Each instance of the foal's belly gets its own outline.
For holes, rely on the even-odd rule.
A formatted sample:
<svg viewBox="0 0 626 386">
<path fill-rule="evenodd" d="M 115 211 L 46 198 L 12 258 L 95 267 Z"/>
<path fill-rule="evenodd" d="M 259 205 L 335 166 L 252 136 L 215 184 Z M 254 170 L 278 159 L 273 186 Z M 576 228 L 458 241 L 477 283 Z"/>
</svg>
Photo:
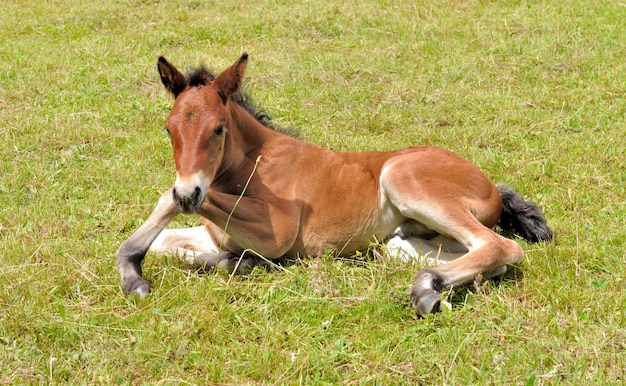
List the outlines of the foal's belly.
<svg viewBox="0 0 626 386">
<path fill-rule="evenodd" d="M 367 249 L 371 242 L 384 242 L 404 220 L 397 210 L 381 191 L 380 174 L 384 164 L 397 153 L 370 152 L 338 153 L 323 151 L 312 154 L 308 161 L 303 163 L 301 174 L 309 177 L 298 184 L 297 197 L 304 203 L 297 237 L 292 251 L 299 254 L 316 256 L 330 250 L 333 254 L 348 255 Z"/>
<path fill-rule="evenodd" d="M 300 237 L 295 242 L 293 253 L 308 256 L 318 256 L 328 251 L 339 256 L 352 255 L 357 251 L 363 251 L 369 248 L 372 243 L 382 243 L 391 237 L 397 229 L 405 220 L 385 197 L 375 197 L 368 201 L 365 195 L 351 200 L 345 200 L 342 206 L 334 205 L 331 209 L 312 213 L 312 217 L 304 219 Z"/>
</svg>

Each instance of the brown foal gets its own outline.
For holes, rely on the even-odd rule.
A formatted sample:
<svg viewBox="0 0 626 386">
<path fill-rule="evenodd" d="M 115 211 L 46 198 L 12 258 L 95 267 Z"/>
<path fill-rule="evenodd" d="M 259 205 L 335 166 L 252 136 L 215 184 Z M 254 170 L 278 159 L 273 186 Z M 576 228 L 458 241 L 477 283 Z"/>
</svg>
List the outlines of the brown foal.
<svg viewBox="0 0 626 386">
<path fill-rule="evenodd" d="M 519 262 L 522 257 L 522 249 L 518 243 L 495 232 L 496 224 L 507 234 L 515 234 L 533 242 L 551 240 L 552 232 L 540 210 L 509 187 L 493 185 L 478 167 L 449 151 L 434 147 L 415 147 L 389 152 L 334 152 L 274 130 L 247 105 L 241 96 L 240 87 L 249 56 L 245 54 L 217 77 L 202 68 L 187 77 L 161 56 L 158 61 L 158 68 L 164 87 L 176 98 L 166 124 L 171 139 L 176 169 L 175 185 L 163 194 L 148 219 L 117 251 L 117 263 L 125 293 L 148 294 L 149 286 L 142 276 L 141 264 L 147 251 L 182 252 L 188 262 L 200 266 L 232 269 L 259 264 L 284 256 L 315 256 L 331 250 L 340 255 L 366 249 L 371 240 L 409 240 L 417 252 L 429 249 L 452 256 L 447 263 L 421 270 L 414 276 L 411 297 L 414 309 L 420 314 L 440 311 L 440 293 L 443 289 L 472 282 L 476 276 L 491 277 L 506 272 L 506 265 Z M 201 215 L 205 226 L 180 230 L 164 230 L 169 222 L 180 213 Z"/>
</svg>

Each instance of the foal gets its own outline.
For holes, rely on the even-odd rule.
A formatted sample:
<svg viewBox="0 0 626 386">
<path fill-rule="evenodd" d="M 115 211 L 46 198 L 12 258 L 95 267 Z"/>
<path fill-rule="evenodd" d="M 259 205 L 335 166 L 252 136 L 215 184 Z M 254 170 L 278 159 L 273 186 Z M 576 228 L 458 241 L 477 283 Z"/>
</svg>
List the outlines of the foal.
<svg viewBox="0 0 626 386">
<path fill-rule="evenodd" d="M 370 240 L 392 240 L 398 251 L 412 253 L 427 250 L 446 252 L 454 259 L 445 264 L 421 270 L 414 276 L 411 294 L 412 305 L 418 314 L 440 311 L 440 291 L 451 286 L 467 284 L 477 276 L 492 277 L 506 271 L 506 266 L 522 259 L 522 247 L 493 231 L 497 225 L 508 234 L 516 234 L 532 242 L 551 240 L 552 232 L 540 210 L 509 187 L 495 187 L 476 166 L 451 152 L 440 148 L 423 146 L 388 152 L 334 152 L 271 129 L 241 100 L 240 87 L 249 57 L 245 54 L 217 77 L 202 69 L 189 76 L 184 75 L 162 57 L 158 59 L 158 68 L 163 85 L 175 98 L 166 126 L 172 142 L 176 171 L 175 185 L 163 194 L 148 219 L 117 251 L 117 262 L 124 292 L 145 295 L 149 292 L 148 282 L 142 278 L 141 264 L 149 247 L 156 251 L 183 252 L 187 261 L 198 266 L 234 269 L 241 263 L 250 265 L 284 256 L 316 256 L 330 249 L 340 255 L 366 249 Z M 183 230 L 163 230 L 180 213 L 202 215 L 205 226 Z M 240 257 L 258 255 L 264 259 Z"/>
</svg>

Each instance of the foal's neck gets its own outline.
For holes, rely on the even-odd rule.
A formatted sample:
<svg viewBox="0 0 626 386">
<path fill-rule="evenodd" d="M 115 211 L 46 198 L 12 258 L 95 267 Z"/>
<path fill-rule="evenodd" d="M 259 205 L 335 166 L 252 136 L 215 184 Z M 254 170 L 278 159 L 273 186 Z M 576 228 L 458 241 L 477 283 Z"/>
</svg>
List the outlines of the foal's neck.
<svg viewBox="0 0 626 386">
<path fill-rule="evenodd" d="M 262 148 L 265 143 L 278 133 L 259 122 L 247 109 L 230 100 L 227 105 L 228 115 L 228 119 L 227 126 L 232 127 L 233 131 L 233 138 L 236 142 L 236 146 L 243 151 L 245 155 L 256 149 Z"/>
</svg>

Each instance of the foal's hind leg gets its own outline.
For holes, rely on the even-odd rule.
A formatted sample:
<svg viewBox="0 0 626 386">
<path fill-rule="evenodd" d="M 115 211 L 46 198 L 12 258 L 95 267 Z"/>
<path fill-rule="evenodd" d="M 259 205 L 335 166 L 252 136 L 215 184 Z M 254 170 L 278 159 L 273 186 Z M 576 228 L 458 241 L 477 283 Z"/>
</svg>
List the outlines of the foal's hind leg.
<svg viewBox="0 0 626 386">
<path fill-rule="evenodd" d="M 421 270 L 414 276 L 411 294 L 412 303 L 417 313 L 421 314 L 441 311 L 439 293 L 443 290 L 453 286 L 464 285 L 472 282 L 476 276 L 481 275 L 485 278 L 494 277 L 506 272 L 506 265 L 520 261 L 522 256 L 522 249 L 517 243 L 501 236 L 484 227 L 483 231 L 474 232 L 463 228 L 459 233 L 468 235 L 467 244 L 469 252 L 458 259 L 447 264 Z"/>
<path fill-rule="evenodd" d="M 411 294 L 412 303 L 417 313 L 421 314 L 441 311 L 439 293 L 446 288 L 471 283 L 479 274 L 486 278 L 497 276 L 506 271 L 506 265 L 520 261 L 522 257 L 522 249 L 515 241 L 504 238 L 480 223 L 468 209 L 461 206 L 438 207 L 434 205 L 429 208 L 428 213 L 412 213 L 413 216 L 424 216 L 424 220 L 431 223 L 432 228 L 457 240 L 467 248 L 468 252 L 457 259 L 446 264 L 421 270 L 414 276 Z"/>
<path fill-rule="evenodd" d="M 417 313 L 422 314 L 440 311 L 440 292 L 446 288 L 471 283 L 477 275 L 492 277 L 504 272 L 506 265 L 520 261 L 522 254 L 522 249 L 518 244 L 495 233 L 490 227 L 494 226 L 501 212 L 501 198 L 495 187 L 485 178 L 466 165 L 459 164 L 470 172 L 474 172 L 473 179 L 465 180 L 463 172 L 451 178 L 438 178 L 434 174 L 427 178 L 400 178 L 402 171 L 405 176 L 412 171 L 403 168 L 389 171 L 381 182 L 386 196 L 403 217 L 417 221 L 437 233 L 456 240 L 466 248 L 467 252 L 457 259 L 442 265 L 421 270 L 414 276 L 411 295 L 412 303 Z"/>
<path fill-rule="evenodd" d="M 396 235 L 386 242 L 385 249 L 389 256 L 406 261 L 423 262 L 431 265 L 447 263 L 451 261 L 455 260 L 468 252 L 466 248 L 455 240 L 445 236 L 439 235 L 427 238 L 420 237 L 419 235 L 410 235 L 402 237 Z"/>
</svg>

